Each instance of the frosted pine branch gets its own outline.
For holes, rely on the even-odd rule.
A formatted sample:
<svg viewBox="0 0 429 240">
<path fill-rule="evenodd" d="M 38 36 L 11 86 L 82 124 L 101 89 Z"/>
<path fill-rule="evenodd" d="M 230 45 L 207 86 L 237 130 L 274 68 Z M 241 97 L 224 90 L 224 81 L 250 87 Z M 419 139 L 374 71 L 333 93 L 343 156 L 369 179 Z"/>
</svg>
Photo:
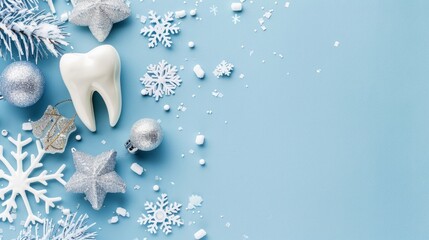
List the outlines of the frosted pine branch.
<svg viewBox="0 0 429 240">
<path fill-rule="evenodd" d="M 39 58 L 46 58 L 50 53 L 56 57 L 60 56 L 64 46 L 68 46 L 70 44 L 65 40 L 68 35 L 59 21 L 50 13 L 38 12 L 29 9 L 23 8 L 12 10 L 8 8 L 4 8 L 0 10 L 0 56 L 5 58 L 8 54 L 13 59 L 15 55 L 21 60 L 24 58 L 28 60 L 30 56 L 35 58 L 36 63 Z M 9 0 L 0 0 L 4 4 Z"/>
<path fill-rule="evenodd" d="M 29 9 L 36 8 L 38 3 L 38 0 L 0 0 L 0 8 L 4 9 L 5 8 L 12 10 L 22 8 L 27 8 Z"/>
<path fill-rule="evenodd" d="M 53 223 L 53 221 L 45 219 L 42 224 L 38 224 L 34 226 L 31 225 L 27 227 L 20 231 L 19 235 L 16 240 L 80 240 L 86 240 L 95 239 L 96 235 L 96 232 L 90 232 L 90 228 L 92 228 L 96 223 L 87 224 L 88 215 L 84 214 L 84 215 L 77 216 L 76 213 L 67 216 L 65 220 L 60 220 L 58 224 Z"/>
</svg>

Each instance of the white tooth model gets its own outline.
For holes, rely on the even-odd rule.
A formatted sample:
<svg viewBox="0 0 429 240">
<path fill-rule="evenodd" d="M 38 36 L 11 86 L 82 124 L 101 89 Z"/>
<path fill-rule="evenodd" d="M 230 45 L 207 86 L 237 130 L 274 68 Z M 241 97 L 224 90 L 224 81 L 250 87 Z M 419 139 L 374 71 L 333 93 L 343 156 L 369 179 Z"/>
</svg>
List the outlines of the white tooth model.
<svg viewBox="0 0 429 240">
<path fill-rule="evenodd" d="M 98 92 L 102 97 L 107 107 L 110 122 L 110 126 L 114 127 L 118 121 L 120 117 L 122 105 L 120 79 L 120 71 L 121 67 L 119 54 L 113 46 L 109 45 L 103 45 L 93 49 L 87 53 L 68 53 L 61 57 L 60 64 L 60 69 L 63 80 L 71 96 L 73 104 L 78 115 L 81 120 L 90 131 L 95 132 L 96 128 L 92 98 L 94 92 Z"/>
</svg>

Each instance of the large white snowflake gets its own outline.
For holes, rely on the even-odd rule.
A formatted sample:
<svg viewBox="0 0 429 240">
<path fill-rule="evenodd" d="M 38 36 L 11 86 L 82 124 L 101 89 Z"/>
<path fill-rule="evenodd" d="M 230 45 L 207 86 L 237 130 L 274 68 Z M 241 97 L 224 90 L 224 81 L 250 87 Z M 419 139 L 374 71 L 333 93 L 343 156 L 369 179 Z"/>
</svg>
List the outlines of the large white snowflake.
<svg viewBox="0 0 429 240">
<path fill-rule="evenodd" d="M 182 226 L 185 223 L 183 221 L 177 213 L 179 212 L 182 205 L 176 202 L 169 204 L 167 194 L 161 194 L 161 197 L 158 197 L 158 201 L 156 203 L 146 201 L 145 208 L 147 215 L 143 214 L 139 217 L 138 222 L 141 225 L 147 225 L 148 231 L 152 234 L 156 234 L 158 229 L 158 224 L 160 224 L 160 228 L 166 235 L 172 232 L 172 225 Z"/>
<path fill-rule="evenodd" d="M 219 78 L 223 76 L 230 76 L 234 68 L 234 65 L 230 63 L 226 62 L 228 61 L 223 60 L 220 64 L 216 66 L 215 71 L 214 69 L 213 73 L 217 78 Z"/>
<path fill-rule="evenodd" d="M 182 81 L 177 73 L 177 67 L 170 64 L 169 65 L 167 61 L 163 60 L 156 65 L 151 63 L 147 68 L 147 73 L 139 80 L 146 86 L 141 92 L 142 95 L 146 95 L 153 96 L 157 102 L 161 96 L 162 97 L 164 95 L 171 95 L 175 93 L 174 90 L 176 87 L 180 86 Z"/>
<path fill-rule="evenodd" d="M 23 161 L 27 157 L 28 153 L 23 151 L 23 148 L 31 142 L 33 138 L 28 138 L 22 141 L 20 133 L 16 139 L 9 137 L 8 140 L 16 146 L 16 152 L 12 151 L 11 152 L 12 157 L 16 160 L 16 169 L 13 168 L 10 162 L 5 157 L 3 153 L 3 146 L 0 145 L 0 160 L 7 169 L 9 173 L 6 173 L 0 169 L 0 178 L 5 180 L 9 183 L 5 187 L 0 189 L 0 199 L 4 200 L 7 193 L 9 197 L 1 204 L 4 208 L 4 211 L 0 213 L 0 217 L 2 221 L 6 221 L 13 222 L 14 218 L 12 212 L 13 209 L 17 209 L 16 197 L 20 195 L 27 211 L 27 218 L 25 222 L 25 226 L 28 226 L 30 222 L 34 224 L 36 222 L 44 223 L 42 219 L 34 214 L 30 205 L 27 193 L 33 195 L 37 204 L 42 200 L 45 204 L 45 211 L 48 215 L 50 208 L 55 208 L 55 202 L 61 201 L 61 197 L 50 197 L 46 196 L 47 190 L 45 189 L 37 190 L 30 185 L 39 183 L 47 186 L 49 180 L 55 180 L 64 185 L 67 183 L 62 179 L 65 166 L 64 163 L 54 174 L 48 174 L 48 171 L 44 170 L 37 176 L 30 177 L 33 171 L 43 166 L 41 161 L 45 153 L 39 140 L 36 141 L 38 153 L 37 155 L 31 154 L 30 163 L 28 168 L 24 170 Z"/>
<path fill-rule="evenodd" d="M 144 36 L 149 37 L 149 41 L 148 46 L 152 48 L 158 45 L 158 41 L 166 47 L 171 47 L 172 44 L 171 35 L 178 34 L 181 29 L 175 24 L 171 24 L 174 20 L 173 13 L 171 12 L 166 13 L 162 19 L 160 16 L 158 16 L 155 11 L 150 10 L 148 16 L 151 25 L 148 27 L 146 26 L 142 28 L 140 33 Z"/>
</svg>

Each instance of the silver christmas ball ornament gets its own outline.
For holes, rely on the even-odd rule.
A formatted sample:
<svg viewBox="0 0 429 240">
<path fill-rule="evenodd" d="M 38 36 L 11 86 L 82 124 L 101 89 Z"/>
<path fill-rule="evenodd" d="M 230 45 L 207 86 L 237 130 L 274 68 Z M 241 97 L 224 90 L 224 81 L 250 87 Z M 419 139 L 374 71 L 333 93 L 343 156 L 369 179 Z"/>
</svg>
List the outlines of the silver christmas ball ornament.
<svg viewBox="0 0 429 240">
<path fill-rule="evenodd" d="M 157 121 L 153 119 L 146 118 L 138 121 L 133 125 L 131 129 L 130 138 L 125 145 L 130 153 L 134 153 L 138 150 L 145 151 L 150 151 L 158 147 L 161 143 L 163 139 L 163 135 L 162 130 L 160 125 Z"/>
<path fill-rule="evenodd" d="M 3 96 L 6 101 L 18 107 L 26 107 L 34 105 L 42 96 L 44 91 L 45 83 L 44 78 L 39 68 L 34 64 L 29 62 L 23 61 L 18 61 L 8 65 L 3 71 L 0 77 L 0 92 Z"/>
</svg>

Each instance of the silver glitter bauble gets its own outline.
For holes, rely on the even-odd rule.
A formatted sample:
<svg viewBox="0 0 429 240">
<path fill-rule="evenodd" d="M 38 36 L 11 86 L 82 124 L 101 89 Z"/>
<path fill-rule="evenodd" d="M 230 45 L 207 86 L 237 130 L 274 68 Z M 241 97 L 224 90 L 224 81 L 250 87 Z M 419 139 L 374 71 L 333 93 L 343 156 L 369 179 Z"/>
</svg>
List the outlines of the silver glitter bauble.
<svg viewBox="0 0 429 240">
<path fill-rule="evenodd" d="M 38 67 L 34 64 L 29 62 L 21 61 L 20 61 L 9 64 L 3 71 L 0 77 L 0 92 L 4 97 L 6 101 L 18 107 L 26 107 L 34 105 L 43 95 L 45 82 L 42 74 Z"/>
<path fill-rule="evenodd" d="M 158 147 L 161 143 L 163 139 L 163 135 L 162 130 L 160 124 L 156 120 L 152 119 L 145 118 L 138 121 L 133 125 L 131 129 L 130 138 L 126 144 L 126 146 L 131 153 L 133 153 L 138 150 L 146 151 L 150 151 Z"/>
</svg>

